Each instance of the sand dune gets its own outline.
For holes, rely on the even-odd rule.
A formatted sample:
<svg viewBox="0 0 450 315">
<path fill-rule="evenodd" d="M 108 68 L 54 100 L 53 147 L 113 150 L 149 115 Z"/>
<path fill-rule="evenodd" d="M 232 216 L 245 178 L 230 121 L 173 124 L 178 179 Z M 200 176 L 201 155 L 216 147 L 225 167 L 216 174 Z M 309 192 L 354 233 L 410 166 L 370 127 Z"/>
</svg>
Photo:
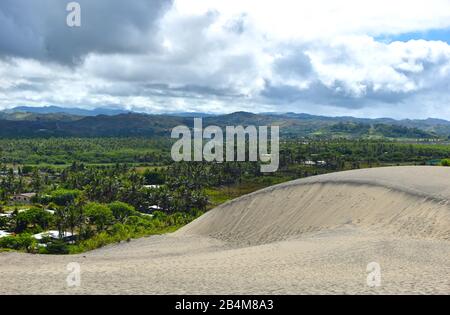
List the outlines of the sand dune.
<svg viewBox="0 0 450 315">
<path fill-rule="evenodd" d="M 138 293 L 243 294 L 374 293 L 429 293 L 450 294 L 450 168 L 432 167 L 392 167 L 344 172 L 308 178 L 276 186 L 242 197 L 216 208 L 174 234 L 138 240 L 125 244 L 111 246 L 83 255 L 66 257 L 25 255 L 14 253 L 0 254 L 0 293 Z M 79 288 L 68 288 L 65 281 L 67 275 L 66 266 L 70 262 L 80 262 L 83 282 Z M 378 262 L 382 270 L 382 282 L 380 287 L 372 288 L 366 284 L 367 264 L 371 262 Z"/>
<path fill-rule="evenodd" d="M 397 234 L 418 237 L 450 240 L 450 214 L 449 210 L 450 190 L 450 169 L 434 167 L 397 167 L 391 168 L 369 169 L 329 174 L 291 182 L 268 188 L 240 198 L 219 207 L 179 231 L 177 235 L 201 235 L 238 243 L 259 244 L 283 240 L 304 233 L 324 230 L 350 224 L 373 229 L 377 228 Z"/>
</svg>

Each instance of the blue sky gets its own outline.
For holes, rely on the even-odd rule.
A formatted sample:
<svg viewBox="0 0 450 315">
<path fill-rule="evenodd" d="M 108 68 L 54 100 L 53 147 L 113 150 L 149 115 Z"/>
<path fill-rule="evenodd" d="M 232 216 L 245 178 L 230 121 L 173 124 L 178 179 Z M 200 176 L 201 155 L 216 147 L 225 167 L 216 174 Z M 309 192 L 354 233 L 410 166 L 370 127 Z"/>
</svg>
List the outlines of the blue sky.
<svg viewBox="0 0 450 315">
<path fill-rule="evenodd" d="M 443 41 L 450 44 L 450 28 L 444 29 L 436 29 L 423 31 L 403 33 L 403 34 L 396 35 L 380 36 L 376 37 L 377 40 L 383 41 L 387 42 L 398 41 L 406 42 L 410 40 L 414 40 L 437 41 Z"/>
</svg>

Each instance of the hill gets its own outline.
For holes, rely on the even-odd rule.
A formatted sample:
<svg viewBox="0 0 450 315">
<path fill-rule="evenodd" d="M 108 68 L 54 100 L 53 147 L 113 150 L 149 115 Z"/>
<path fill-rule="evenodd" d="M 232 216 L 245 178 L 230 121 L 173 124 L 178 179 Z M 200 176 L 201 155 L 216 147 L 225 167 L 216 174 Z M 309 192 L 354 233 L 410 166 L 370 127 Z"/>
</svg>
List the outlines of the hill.
<svg viewBox="0 0 450 315">
<path fill-rule="evenodd" d="M 202 115 L 204 126 L 215 125 L 222 127 L 240 125 L 253 125 L 257 126 L 266 125 L 279 125 L 282 137 L 321 137 L 330 138 L 335 137 L 358 138 L 397 138 L 420 139 L 448 138 L 450 134 L 450 121 L 429 119 L 421 121 L 399 121 L 388 119 L 365 119 L 349 117 L 327 117 L 302 114 L 257 114 L 245 112 L 237 112 L 232 114 L 222 115 Z M 79 137 L 145 136 L 150 137 L 169 136 L 171 131 L 175 126 L 182 125 L 193 126 L 194 114 L 168 115 L 154 115 L 138 113 L 123 113 L 116 115 L 94 115 L 81 116 L 70 113 L 38 113 L 5 111 L 0 113 L 0 137 L 74 136 Z"/>
<path fill-rule="evenodd" d="M 24 106 L 19 106 L 5 111 L 11 113 L 20 113 L 43 114 L 62 114 L 80 116 L 86 116 L 109 115 L 117 115 L 126 113 L 130 111 L 120 109 L 102 108 L 88 109 L 76 108 L 72 108 L 53 106 L 36 107 Z"/>
<path fill-rule="evenodd" d="M 370 124 L 347 122 L 342 122 L 323 128 L 313 134 L 313 135 L 330 137 L 337 138 L 335 137 L 356 138 L 370 138 L 374 139 L 379 138 L 398 138 L 421 139 L 431 139 L 440 137 L 436 133 L 424 131 L 417 128 L 413 128 L 397 125 L 391 125 L 378 123 L 374 124 Z"/>
<path fill-rule="evenodd" d="M 62 113 L 42 113 L 20 112 L 12 112 L 4 111 L 0 113 L 0 120 L 15 121 L 72 121 L 79 120 L 85 116 L 79 116 L 70 114 Z"/>
</svg>

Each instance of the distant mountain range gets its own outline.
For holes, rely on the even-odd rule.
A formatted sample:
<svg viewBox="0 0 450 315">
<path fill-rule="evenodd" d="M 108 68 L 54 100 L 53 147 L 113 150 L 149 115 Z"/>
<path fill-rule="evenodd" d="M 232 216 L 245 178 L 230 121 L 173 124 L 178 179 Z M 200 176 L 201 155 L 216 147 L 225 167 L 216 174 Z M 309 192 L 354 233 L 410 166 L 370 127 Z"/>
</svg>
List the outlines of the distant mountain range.
<svg viewBox="0 0 450 315">
<path fill-rule="evenodd" d="M 279 125 L 283 137 L 309 137 L 386 138 L 405 138 L 418 139 L 441 138 L 449 139 L 450 133 L 450 121 L 438 119 L 412 120 L 397 120 L 389 118 L 372 119 L 349 117 L 331 117 L 292 113 L 270 113 L 256 114 L 245 112 L 240 112 L 224 115 L 218 115 L 191 113 L 181 113 L 157 115 L 129 112 L 118 109 L 107 109 L 103 108 L 90 110 L 83 109 L 56 107 L 51 107 L 18 107 L 0 112 L 0 137 L 18 137 L 61 136 L 89 137 L 132 136 L 169 136 L 172 129 L 178 125 L 185 125 L 193 127 L 193 117 L 203 117 L 204 126 L 211 125 L 217 125 L 221 127 L 232 125 Z"/>
<path fill-rule="evenodd" d="M 15 107 L 11 109 L 3 111 L 3 113 L 9 114 L 20 113 L 45 114 L 60 114 L 80 116 L 86 116 L 109 115 L 117 115 L 127 113 L 128 111 L 120 109 L 100 108 L 91 109 L 73 108 L 68 108 L 55 106 L 35 107 L 23 106 Z"/>
</svg>

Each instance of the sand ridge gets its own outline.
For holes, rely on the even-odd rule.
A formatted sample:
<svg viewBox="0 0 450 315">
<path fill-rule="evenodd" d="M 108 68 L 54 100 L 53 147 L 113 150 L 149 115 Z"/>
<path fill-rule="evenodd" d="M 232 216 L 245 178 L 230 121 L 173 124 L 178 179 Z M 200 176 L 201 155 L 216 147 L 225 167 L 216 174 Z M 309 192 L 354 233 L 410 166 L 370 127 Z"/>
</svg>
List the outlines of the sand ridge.
<svg viewBox="0 0 450 315">
<path fill-rule="evenodd" d="M 388 167 L 390 168 L 368 169 L 328 174 L 295 181 L 271 187 L 237 199 L 218 207 L 179 231 L 177 235 L 201 235 L 238 243 L 257 244 L 278 241 L 307 232 L 319 231 L 350 224 L 370 229 L 381 229 L 385 232 L 414 237 L 450 240 L 450 168 L 428 167 Z"/>
</svg>

